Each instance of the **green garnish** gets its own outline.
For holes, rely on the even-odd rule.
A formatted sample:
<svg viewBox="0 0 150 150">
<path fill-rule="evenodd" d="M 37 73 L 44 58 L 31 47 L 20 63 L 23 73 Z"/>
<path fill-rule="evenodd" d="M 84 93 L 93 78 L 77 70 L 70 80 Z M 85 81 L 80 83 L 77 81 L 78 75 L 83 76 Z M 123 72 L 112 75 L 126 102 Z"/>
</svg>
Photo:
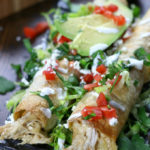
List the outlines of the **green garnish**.
<svg viewBox="0 0 150 150">
<path fill-rule="evenodd" d="M 138 80 L 134 80 L 134 83 L 133 83 L 135 87 L 137 87 L 139 83 L 139 81 Z"/>
<path fill-rule="evenodd" d="M 144 48 L 141 48 L 137 49 L 134 53 L 134 55 L 138 58 L 136 59 L 143 60 L 144 61 L 144 65 L 149 66 L 150 66 L 150 54 L 146 52 Z"/>
<path fill-rule="evenodd" d="M 19 64 L 11 64 L 11 66 L 15 71 L 17 75 L 17 76 L 20 80 L 22 78 L 22 74 L 21 65 Z"/>
<path fill-rule="evenodd" d="M 1 76 L 0 77 L 0 94 L 5 94 L 10 91 L 14 90 L 15 86 L 15 84 L 11 81 L 10 81 L 5 78 Z"/>
<path fill-rule="evenodd" d="M 12 112 L 14 112 L 17 106 L 22 99 L 25 94 L 25 90 L 21 90 L 16 92 L 7 103 L 6 105 L 8 110 L 10 111 L 12 110 Z M 13 110 L 12 109 L 13 109 Z"/>
<path fill-rule="evenodd" d="M 96 114 L 94 113 L 92 113 L 90 114 L 85 117 L 83 117 L 83 119 L 88 120 L 96 116 Z"/>
</svg>

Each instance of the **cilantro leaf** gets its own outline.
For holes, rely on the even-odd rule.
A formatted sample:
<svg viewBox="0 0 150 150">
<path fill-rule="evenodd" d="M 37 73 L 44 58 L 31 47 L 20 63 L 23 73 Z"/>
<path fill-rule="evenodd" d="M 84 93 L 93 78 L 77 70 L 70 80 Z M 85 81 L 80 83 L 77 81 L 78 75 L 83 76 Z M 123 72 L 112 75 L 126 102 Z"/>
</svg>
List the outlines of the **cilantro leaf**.
<svg viewBox="0 0 150 150">
<path fill-rule="evenodd" d="M 119 137 L 117 142 L 118 144 L 118 150 L 135 150 L 135 147 L 132 143 L 129 138 L 122 133 Z"/>
<path fill-rule="evenodd" d="M 94 113 L 92 113 L 90 114 L 85 117 L 82 117 L 86 120 L 88 120 L 96 116 L 96 114 Z"/>
<path fill-rule="evenodd" d="M 10 91 L 11 91 L 15 88 L 15 84 L 11 81 L 10 81 L 5 78 L 1 76 L 0 77 L 0 94 L 5 94 Z"/>
<path fill-rule="evenodd" d="M 134 53 L 134 55 L 138 58 L 136 59 L 143 60 L 144 60 L 144 65 L 149 66 L 150 66 L 150 54 L 146 52 L 144 48 L 141 48 L 137 49 Z"/>
<path fill-rule="evenodd" d="M 143 125 L 149 128 L 150 128 L 150 119 L 146 114 L 145 108 L 144 107 L 140 107 L 138 111 L 138 116 Z"/>
<path fill-rule="evenodd" d="M 16 65 L 15 64 L 11 64 L 11 66 L 15 71 L 17 75 L 17 76 L 20 80 L 22 78 L 22 74 L 21 65 L 20 64 Z"/>
<path fill-rule="evenodd" d="M 138 135 L 134 135 L 132 138 L 132 143 L 134 144 L 135 148 L 135 150 L 150 150 L 150 146 L 149 146 L 146 144 L 145 143 L 144 139 Z"/>
</svg>

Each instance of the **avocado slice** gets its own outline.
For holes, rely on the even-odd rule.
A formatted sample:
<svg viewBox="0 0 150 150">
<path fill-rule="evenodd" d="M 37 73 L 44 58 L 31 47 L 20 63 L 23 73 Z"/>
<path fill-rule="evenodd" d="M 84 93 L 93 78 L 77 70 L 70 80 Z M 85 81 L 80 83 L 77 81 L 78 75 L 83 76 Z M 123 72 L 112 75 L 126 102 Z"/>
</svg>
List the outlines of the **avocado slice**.
<svg viewBox="0 0 150 150">
<path fill-rule="evenodd" d="M 101 15 L 94 14 L 90 14 L 92 15 L 78 17 L 74 18 L 68 18 L 68 20 L 67 21 L 62 23 L 58 20 L 55 20 L 55 25 L 57 29 L 59 32 L 60 33 L 66 37 L 73 40 L 76 36 L 80 32 L 84 25 L 87 25 L 85 24 L 92 26 L 100 26 L 102 24 L 109 22 L 110 19 L 107 18 Z"/>
<path fill-rule="evenodd" d="M 83 29 L 82 27 L 82 32 L 79 33 L 74 39 L 71 45 L 71 48 L 76 49 L 81 56 L 87 56 L 91 55 L 98 50 L 104 50 L 106 49 L 120 37 L 131 23 L 133 18 L 132 11 L 124 5 L 117 0 L 109 0 L 106 4 L 106 5 L 113 4 L 117 5 L 119 8 L 119 9 L 116 13 L 116 15 L 123 15 L 126 19 L 126 23 L 125 25 L 120 27 L 118 26 L 110 19 L 108 23 L 102 24 L 98 27 L 94 26 L 84 25 Z M 118 29 L 118 33 L 117 31 Z M 99 31 L 98 29 L 99 28 Z"/>
<path fill-rule="evenodd" d="M 76 37 L 73 41 L 71 45 L 72 50 L 73 49 L 77 49 L 78 53 L 83 56 L 87 56 L 91 55 L 98 50 L 103 50 L 107 48 L 115 41 L 121 36 L 124 31 L 124 29 L 127 27 L 117 27 L 113 22 L 110 22 L 98 27 L 94 27 L 86 25 L 82 28 L 82 30 Z"/>
</svg>

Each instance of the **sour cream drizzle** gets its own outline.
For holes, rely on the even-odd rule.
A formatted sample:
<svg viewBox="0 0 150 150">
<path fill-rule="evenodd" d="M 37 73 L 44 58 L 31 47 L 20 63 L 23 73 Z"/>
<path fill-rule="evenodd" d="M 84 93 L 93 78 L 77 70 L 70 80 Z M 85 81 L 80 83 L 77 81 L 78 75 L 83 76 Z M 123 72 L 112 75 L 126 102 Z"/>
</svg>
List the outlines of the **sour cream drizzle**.
<svg viewBox="0 0 150 150">
<path fill-rule="evenodd" d="M 108 56 L 106 59 L 105 65 L 108 66 L 113 63 L 113 62 L 118 60 L 120 54 L 118 53 L 111 56 Z"/>
<path fill-rule="evenodd" d="M 138 24 L 140 25 L 143 25 L 149 23 L 150 23 L 150 19 L 146 19 L 142 21 Z"/>
<path fill-rule="evenodd" d="M 112 28 L 104 27 L 97 27 L 96 30 L 101 33 L 108 34 L 114 34 L 119 32 L 120 31 L 116 28 Z"/>
<path fill-rule="evenodd" d="M 100 44 L 97 44 L 91 47 L 90 50 L 90 56 L 94 53 L 98 51 L 99 50 L 103 51 L 104 50 L 109 47 L 107 46 L 109 45 L 102 43 L 98 43 Z"/>
<path fill-rule="evenodd" d="M 150 37 L 150 32 L 145 32 L 147 33 L 143 33 L 140 37 L 142 39 L 143 38 Z"/>
</svg>

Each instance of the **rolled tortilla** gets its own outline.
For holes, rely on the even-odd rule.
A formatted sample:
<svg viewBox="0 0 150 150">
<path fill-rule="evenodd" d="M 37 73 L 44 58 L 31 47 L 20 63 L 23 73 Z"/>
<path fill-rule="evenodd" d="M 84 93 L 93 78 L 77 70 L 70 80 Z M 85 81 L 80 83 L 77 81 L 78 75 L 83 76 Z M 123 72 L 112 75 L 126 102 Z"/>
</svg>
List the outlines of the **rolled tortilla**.
<svg viewBox="0 0 150 150">
<path fill-rule="evenodd" d="M 32 83 L 28 89 L 27 88 L 26 93 L 19 105 L 17 107 L 14 113 L 14 117 L 15 121 L 13 122 L 0 127 L 0 139 L 17 139 L 22 140 L 22 144 L 28 143 L 29 144 L 35 144 L 40 143 L 42 144 L 49 143 L 49 139 L 47 134 L 50 129 L 55 125 L 57 119 L 56 116 L 52 115 L 51 114 L 47 101 L 39 96 L 35 95 L 30 92 L 35 92 L 40 91 L 45 88 L 49 88 L 53 91 L 49 96 L 55 106 L 59 105 L 60 100 L 64 100 L 65 95 L 66 91 L 62 83 L 58 77 L 56 77 L 56 79 L 52 81 L 47 81 L 42 73 L 43 70 L 50 66 L 51 63 L 53 63 L 51 58 L 45 61 L 47 61 L 47 65 L 44 66 L 41 70 L 37 72 Z M 64 78 L 68 78 L 68 77 L 74 70 L 69 69 L 68 63 L 66 59 L 63 59 L 63 60 L 59 62 L 59 68 L 67 69 L 69 71 L 65 74 L 62 74 Z"/>
<path fill-rule="evenodd" d="M 128 117 L 130 111 L 131 111 L 132 107 L 135 103 L 139 95 L 144 82 L 143 74 L 144 75 L 146 76 L 149 72 L 144 68 L 141 70 L 134 68 L 129 72 L 130 78 L 130 84 L 127 88 L 123 81 L 120 81 L 118 85 L 114 88 L 112 94 L 110 95 L 113 102 L 116 106 L 118 117 L 118 122 L 116 125 L 112 126 L 109 124 L 109 120 L 103 119 L 96 121 L 86 121 L 82 119 L 81 114 L 81 110 L 86 106 L 97 106 L 96 101 L 98 94 L 93 91 L 86 94 L 83 98 L 77 105 L 72 114 L 70 118 L 68 119 L 69 127 L 73 132 L 73 138 L 72 145 L 66 150 L 96 150 L 100 149 L 105 150 L 115 150 L 117 149 L 116 140 L 118 136 Z M 119 59 L 122 60 L 129 58 L 134 55 L 134 51 L 138 48 L 140 47 L 144 47 L 147 52 L 150 52 L 149 41 L 149 37 L 147 37 L 141 38 L 141 35 L 145 33 L 150 32 L 150 22 L 142 26 L 139 25 L 147 19 L 150 19 L 150 9 L 145 16 L 139 23 L 137 27 L 135 27 L 134 31 L 131 38 L 128 40 L 126 42 L 120 49 L 124 47 L 128 48 L 127 49 L 126 51 L 121 54 Z M 134 82 L 135 80 L 139 81 L 139 82 L 138 86 L 134 86 Z M 107 92 L 105 93 L 109 95 L 109 91 L 105 91 Z"/>
</svg>

